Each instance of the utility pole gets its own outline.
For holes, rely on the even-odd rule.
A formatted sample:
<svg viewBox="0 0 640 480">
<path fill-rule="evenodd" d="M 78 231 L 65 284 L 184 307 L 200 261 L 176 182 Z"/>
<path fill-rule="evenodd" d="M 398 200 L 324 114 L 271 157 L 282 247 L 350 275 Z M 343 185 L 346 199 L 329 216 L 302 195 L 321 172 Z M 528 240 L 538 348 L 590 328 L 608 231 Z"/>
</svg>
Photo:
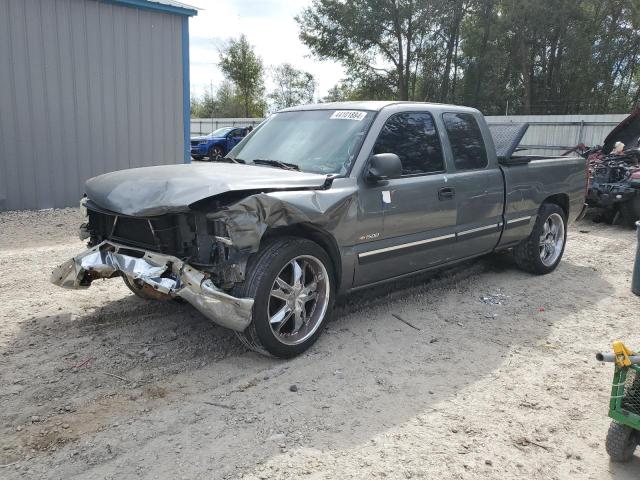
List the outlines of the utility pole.
<svg viewBox="0 0 640 480">
<path fill-rule="evenodd" d="M 214 113 L 215 115 L 214 109 L 215 111 L 213 96 L 213 82 L 211 78 L 210 83 L 210 90 L 211 110 L 211 131 L 215 130 L 213 126 L 214 122 Z"/>
</svg>

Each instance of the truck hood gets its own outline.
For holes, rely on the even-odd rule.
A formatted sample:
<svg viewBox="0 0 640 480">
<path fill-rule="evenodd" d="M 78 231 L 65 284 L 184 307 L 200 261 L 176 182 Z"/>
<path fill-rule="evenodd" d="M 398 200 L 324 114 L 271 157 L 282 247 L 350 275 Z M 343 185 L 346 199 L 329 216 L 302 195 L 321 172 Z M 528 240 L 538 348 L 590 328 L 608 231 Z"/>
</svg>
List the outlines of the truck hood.
<svg viewBox="0 0 640 480">
<path fill-rule="evenodd" d="M 634 111 L 614 128 L 606 137 L 601 151 L 606 155 L 610 153 L 615 148 L 615 143 L 619 141 L 625 144 L 625 149 L 630 149 L 640 147 L 639 143 L 640 135 L 640 108 Z"/>
<path fill-rule="evenodd" d="M 232 191 L 265 192 L 283 190 L 312 189 L 322 188 L 328 182 L 325 175 L 286 170 L 263 166 L 221 163 L 217 164 L 191 164 L 145 167 L 112 172 L 89 179 L 86 183 L 86 193 L 89 199 L 102 208 L 125 215 L 138 216 L 152 216 L 187 211 L 191 204 L 213 196 Z"/>
</svg>

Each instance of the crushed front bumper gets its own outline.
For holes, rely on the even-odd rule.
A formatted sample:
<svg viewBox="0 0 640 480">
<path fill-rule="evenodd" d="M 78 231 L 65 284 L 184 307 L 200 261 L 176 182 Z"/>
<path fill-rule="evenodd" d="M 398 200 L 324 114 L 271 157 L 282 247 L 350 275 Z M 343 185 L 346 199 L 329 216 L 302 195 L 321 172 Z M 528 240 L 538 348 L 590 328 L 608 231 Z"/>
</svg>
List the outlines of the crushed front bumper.
<svg viewBox="0 0 640 480">
<path fill-rule="evenodd" d="M 125 275 L 131 279 L 142 281 L 160 293 L 175 297 L 183 298 L 216 324 L 238 331 L 244 331 L 251 321 L 253 299 L 242 299 L 234 297 L 217 288 L 206 274 L 175 257 L 124 246 L 109 241 L 105 241 L 65 262 L 54 270 L 51 275 L 51 283 L 62 287 L 73 289 L 88 288 L 93 280 L 101 278 L 111 278 Z"/>
</svg>

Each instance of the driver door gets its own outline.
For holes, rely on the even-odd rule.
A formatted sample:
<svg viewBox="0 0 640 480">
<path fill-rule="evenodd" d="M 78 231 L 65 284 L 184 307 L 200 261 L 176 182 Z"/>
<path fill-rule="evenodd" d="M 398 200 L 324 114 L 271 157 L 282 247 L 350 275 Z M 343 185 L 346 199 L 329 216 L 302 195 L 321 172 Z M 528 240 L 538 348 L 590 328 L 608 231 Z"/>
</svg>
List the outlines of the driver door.
<svg viewBox="0 0 640 480">
<path fill-rule="evenodd" d="M 247 129 L 240 128 L 232 130 L 228 135 L 227 138 L 227 151 L 231 150 L 244 138 L 246 130 Z"/>
<path fill-rule="evenodd" d="M 361 208 L 372 215 L 376 209 L 383 215 L 382 230 L 374 240 L 357 245 L 358 260 L 355 281 L 356 285 L 362 285 L 421 270 L 451 260 L 454 252 L 456 216 L 456 200 L 449 192 L 443 149 L 433 116 L 428 112 L 407 112 L 393 115 L 386 121 L 373 148 L 372 154 L 385 153 L 396 153 L 402 162 L 402 176 L 372 185 L 364 184 L 361 191 Z"/>
</svg>

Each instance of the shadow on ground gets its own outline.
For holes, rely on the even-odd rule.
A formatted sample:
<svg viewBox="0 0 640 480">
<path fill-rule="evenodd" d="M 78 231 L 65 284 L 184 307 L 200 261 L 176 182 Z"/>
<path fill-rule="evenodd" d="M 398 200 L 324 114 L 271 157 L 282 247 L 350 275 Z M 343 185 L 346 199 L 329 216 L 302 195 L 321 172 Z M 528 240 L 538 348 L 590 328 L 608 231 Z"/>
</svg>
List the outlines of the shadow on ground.
<svg viewBox="0 0 640 480">
<path fill-rule="evenodd" d="M 508 256 L 494 255 L 473 262 L 361 291 L 339 301 L 334 318 L 315 347 L 302 356 L 287 362 L 266 358 L 244 350 L 231 333 L 210 323 L 190 306 L 173 302 L 157 303 L 126 296 L 76 318 L 65 312 L 25 323 L 1 353 L 3 371 L 2 412 L 2 464 L 23 459 L 29 454 L 49 455 L 46 460 L 33 468 L 44 477 L 101 477 L 113 472 L 115 461 L 120 475 L 135 475 L 144 457 L 145 476 L 179 476 L 185 464 L 190 465 L 190 477 L 204 475 L 213 464 L 219 477 L 250 467 L 286 450 L 287 445 L 325 450 L 350 448 L 430 410 L 436 404 L 457 398 L 467 386 L 491 374 L 503 364 L 512 346 L 533 344 L 544 339 L 558 316 L 539 316 L 537 307 L 573 302 L 576 310 L 589 307 L 589 302 L 575 303 L 588 283 L 593 303 L 607 294 L 609 284 L 593 269 L 565 262 L 552 276 L 534 277 L 515 270 Z M 487 304 L 480 297 L 500 293 L 503 305 Z M 162 462 L 151 461 L 163 452 Z M 55 295 L 71 295 L 75 293 L 56 291 Z M 396 314 L 415 327 L 397 320 Z"/>
</svg>

